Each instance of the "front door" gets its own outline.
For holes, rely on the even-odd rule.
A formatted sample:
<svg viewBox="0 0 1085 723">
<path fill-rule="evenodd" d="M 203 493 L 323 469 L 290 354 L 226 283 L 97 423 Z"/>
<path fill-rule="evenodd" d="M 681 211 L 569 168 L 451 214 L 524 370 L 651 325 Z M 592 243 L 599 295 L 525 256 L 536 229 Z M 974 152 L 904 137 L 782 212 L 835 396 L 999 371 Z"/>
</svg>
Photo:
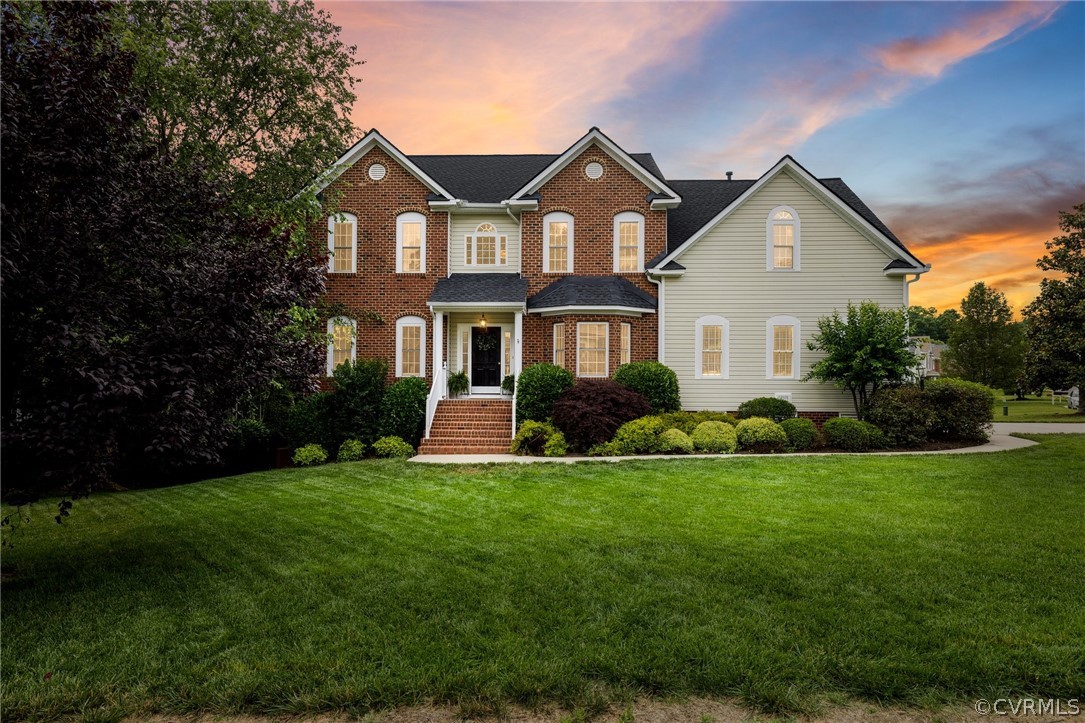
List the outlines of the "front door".
<svg viewBox="0 0 1085 723">
<path fill-rule="evenodd" d="M 500 376 L 501 366 L 501 342 L 502 336 L 500 327 L 490 327 L 485 329 L 480 327 L 472 327 L 471 334 L 471 382 L 473 388 L 491 388 L 495 391 L 499 391 L 501 380 Z"/>
</svg>

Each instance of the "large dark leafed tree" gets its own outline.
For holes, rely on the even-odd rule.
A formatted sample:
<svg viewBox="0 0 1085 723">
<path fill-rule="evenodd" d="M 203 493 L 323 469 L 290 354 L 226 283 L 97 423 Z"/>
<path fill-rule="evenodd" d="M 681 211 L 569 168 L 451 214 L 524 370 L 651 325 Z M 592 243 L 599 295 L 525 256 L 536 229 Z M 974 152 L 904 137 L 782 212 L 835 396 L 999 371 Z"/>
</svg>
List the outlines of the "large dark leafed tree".
<svg viewBox="0 0 1085 723">
<path fill-rule="evenodd" d="M 2 39 L 2 288 L 2 423 L 4 497 L 13 502 L 28 501 L 54 490 L 78 495 L 114 478 L 118 470 L 215 462 L 228 420 L 238 407 L 275 378 L 302 387 L 319 366 L 323 349 L 296 324 L 296 304 L 311 305 L 322 291 L 321 263 L 296 251 L 288 235 L 238 210 L 220 179 L 204 177 L 196 163 L 180 165 L 146 140 L 145 108 L 132 86 L 136 58 L 119 47 L 113 9 L 98 3 L 4 3 Z"/>
<path fill-rule="evenodd" d="M 960 304 L 961 316 L 948 338 L 948 347 L 943 356 L 944 369 L 948 375 L 1004 390 L 1014 390 L 1022 371 L 1025 348 L 1025 339 L 1022 327 L 1013 321 L 1013 314 L 1004 293 L 981 282 L 976 282 Z"/>
<path fill-rule="evenodd" d="M 1066 234 L 1054 238 L 1046 243 L 1048 253 L 1036 263 L 1041 270 L 1060 273 L 1063 277 L 1042 279 L 1039 296 L 1023 310 L 1028 323 L 1027 332 L 1029 347 L 1026 357 L 1026 377 L 1031 387 L 1067 388 L 1075 385 L 1085 392 L 1085 202 L 1074 207 L 1073 212 L 1060 212 L 1060 227 Z M 1085 415 L 1085 404 L 1081 404 L 1078 411 Z"/>
<path fill-rule="evenodd" d="M 344 44 L 327 10 L 317 10 L 310 0 L 282 0 L 256 2 L 130 2 L 118 6 L 124 25 L 123 45 L 137 57 L 133 86 L 148 98 L 147 124 L 157 146 L 184 165 L 199 163 L 204 171 L 227 183 L 241 208 L 298 219 L 310 208 L 294 197 L 314 177 L 328 168 L 355 139 L 356 130 L 349 118 L 354 96 L 355 47 Z"/>
</svg>

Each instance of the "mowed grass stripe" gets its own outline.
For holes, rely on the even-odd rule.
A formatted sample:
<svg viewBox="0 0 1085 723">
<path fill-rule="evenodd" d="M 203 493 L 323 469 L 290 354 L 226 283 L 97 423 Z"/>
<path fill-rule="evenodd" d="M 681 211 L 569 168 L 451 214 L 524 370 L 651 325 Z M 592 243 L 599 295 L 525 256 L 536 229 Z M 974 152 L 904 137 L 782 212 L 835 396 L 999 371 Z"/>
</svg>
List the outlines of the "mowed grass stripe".
<svg viewBox="0 0 1085 723">
<path fill-rule="evenodd" d="M 1085 689 L 1085 438 L 1045 437 L 1043 445 L 1010 453 L 916 457 L 826 457 L 648 461 L 613 464 L 438 467 L 398 462 L 368 462 L 261 473 L 170 488 L 96 495 L 79 503 L 63 527 L 50 524 L 45 504 L 3 560 L 18 572 L 3 589 L 3 706 L 7 717 L 30 718 L 91 711 L 107 717 L 153 710 L 274 713 L 379 707 L 427 700 L 595 703 L 638 693 L 736 695 L 767 709 L 802 710 L 827 693 L 917 705 L 1012 693 L 1070 697 Z"/>
</svg>

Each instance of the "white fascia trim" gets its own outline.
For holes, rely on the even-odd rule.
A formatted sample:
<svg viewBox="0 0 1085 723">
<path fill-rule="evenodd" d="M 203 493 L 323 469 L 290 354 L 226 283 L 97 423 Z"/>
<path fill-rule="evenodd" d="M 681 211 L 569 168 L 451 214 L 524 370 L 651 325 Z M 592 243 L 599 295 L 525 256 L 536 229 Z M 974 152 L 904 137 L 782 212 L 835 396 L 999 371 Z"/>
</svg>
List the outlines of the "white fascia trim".
<svg viewBox="0 0 1085 723">
<path fill-rule="evenodd" d="M 646 314 L 654 314 L 657 310 L 646 309 L 635 307 L 613 306 L 594 307 L 576 306 L 563 306 L 559 307 L 549 307 L 541 309 L 532 309 L 529 313 L 539 313 L 542 317 L 547 317 L 562 314 L 579 314 L 633 316 L 640 317 Z"/>
<path fill-rule="evenodd" d="M 432 303 L 426 304 L 431 311 L 437 312 L 446 311 L 457 311 L 478 309 L 487 310 L 504 310 L 523 313 L 526 313 L 526 306 L 521 302 L 446 302 L 442 303 Z"/>
<path fill-rule="evenodd" d="M 791 170 L 801 185 L 812 191 L 824 201 L 828 201 L 858 228 L 892 258 L 896 258 L 919 264 L 918 259 L 906 253 L 837 197 L 789 156 L 785 156 L 748 189 L 703 226 L 680 246 L 661 260 L 656 266 L 662 266 L 677 259 L 704 236 L 741 206 L 747 200 L 785 169 Z"/>
<path fill-rule="evenodd" d="M 651 202 L 650 206 L 651 210 L 666 210 L 678 207 L 682 201 L 679 197 L 675 199 L 658 199 Z"/>
<path fill-rule="evenodd" d="M 918 275 L 926 273 L 930 271 L 932 267 L 929 263 L 921 267 L 909 269 L 909 268 L 890 269 L 883 272 L 884 276 L 906 276 L 914 274 Z"/>
<path fill-rule="evenodd" d="M 589 144 L 596 143 L 605 152 L 617 161 L 631 173 L 655 191 L 659 193 L 665 193 L 673 197 L 679 203 L 682 197 L 645 169 L 597 128 L 592 128 L 544 170 L 510 197 L 512 201 L 527 193 L 532 193 L 547 182 L 585 149 Z"/>
<path fill-rule="evenodd" d="M 648 269 L 646 273 L 651 277 L 661 277 L 665 278 L 672 277 L 682 277 L 686 272 L 686 270 L 670 270 Z"/>
<path fill-rule="evenodd" d="M 374 147 L 379 147 L 392 157 L 432 191 L 448 198 L 454 197 L 432 178 L 425 173 L 376 130 L 372 129 L 338 159 L 331 168 L 315 180 L 306 190 L 316 193 L 322 191 L 369 151 Z"/>
</svg>

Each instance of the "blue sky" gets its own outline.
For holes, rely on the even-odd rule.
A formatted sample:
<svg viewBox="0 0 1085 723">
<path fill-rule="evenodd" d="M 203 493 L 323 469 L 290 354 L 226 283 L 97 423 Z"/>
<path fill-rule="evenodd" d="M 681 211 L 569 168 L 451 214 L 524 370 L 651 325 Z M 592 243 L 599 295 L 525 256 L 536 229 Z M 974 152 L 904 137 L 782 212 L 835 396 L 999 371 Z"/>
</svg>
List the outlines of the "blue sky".
<svg viewBox="0 0 1085 723">
<path fill-rule="evenodd" d="M 888 3 L 368 3 L 324 2 L 364 61 L 353 118 L 361 129 L 377 127 L 407 153 L 482 153 L 559 152 L 596 124 L 630 152 L 651 151 L 668 178 L 756 177 L 787 152 L 818 176 L 842 176 L 934 270 L 913 287 L 913 301 L 943 307 L 955 306 L 974 280 L 984 280 L 1003 290 L 1017 308 L 1034 296 L 1041 274 L 1033 264 L 1057 228 L 1057 211 L 1085 201 L 1085 3 Z"/>
</svg>

